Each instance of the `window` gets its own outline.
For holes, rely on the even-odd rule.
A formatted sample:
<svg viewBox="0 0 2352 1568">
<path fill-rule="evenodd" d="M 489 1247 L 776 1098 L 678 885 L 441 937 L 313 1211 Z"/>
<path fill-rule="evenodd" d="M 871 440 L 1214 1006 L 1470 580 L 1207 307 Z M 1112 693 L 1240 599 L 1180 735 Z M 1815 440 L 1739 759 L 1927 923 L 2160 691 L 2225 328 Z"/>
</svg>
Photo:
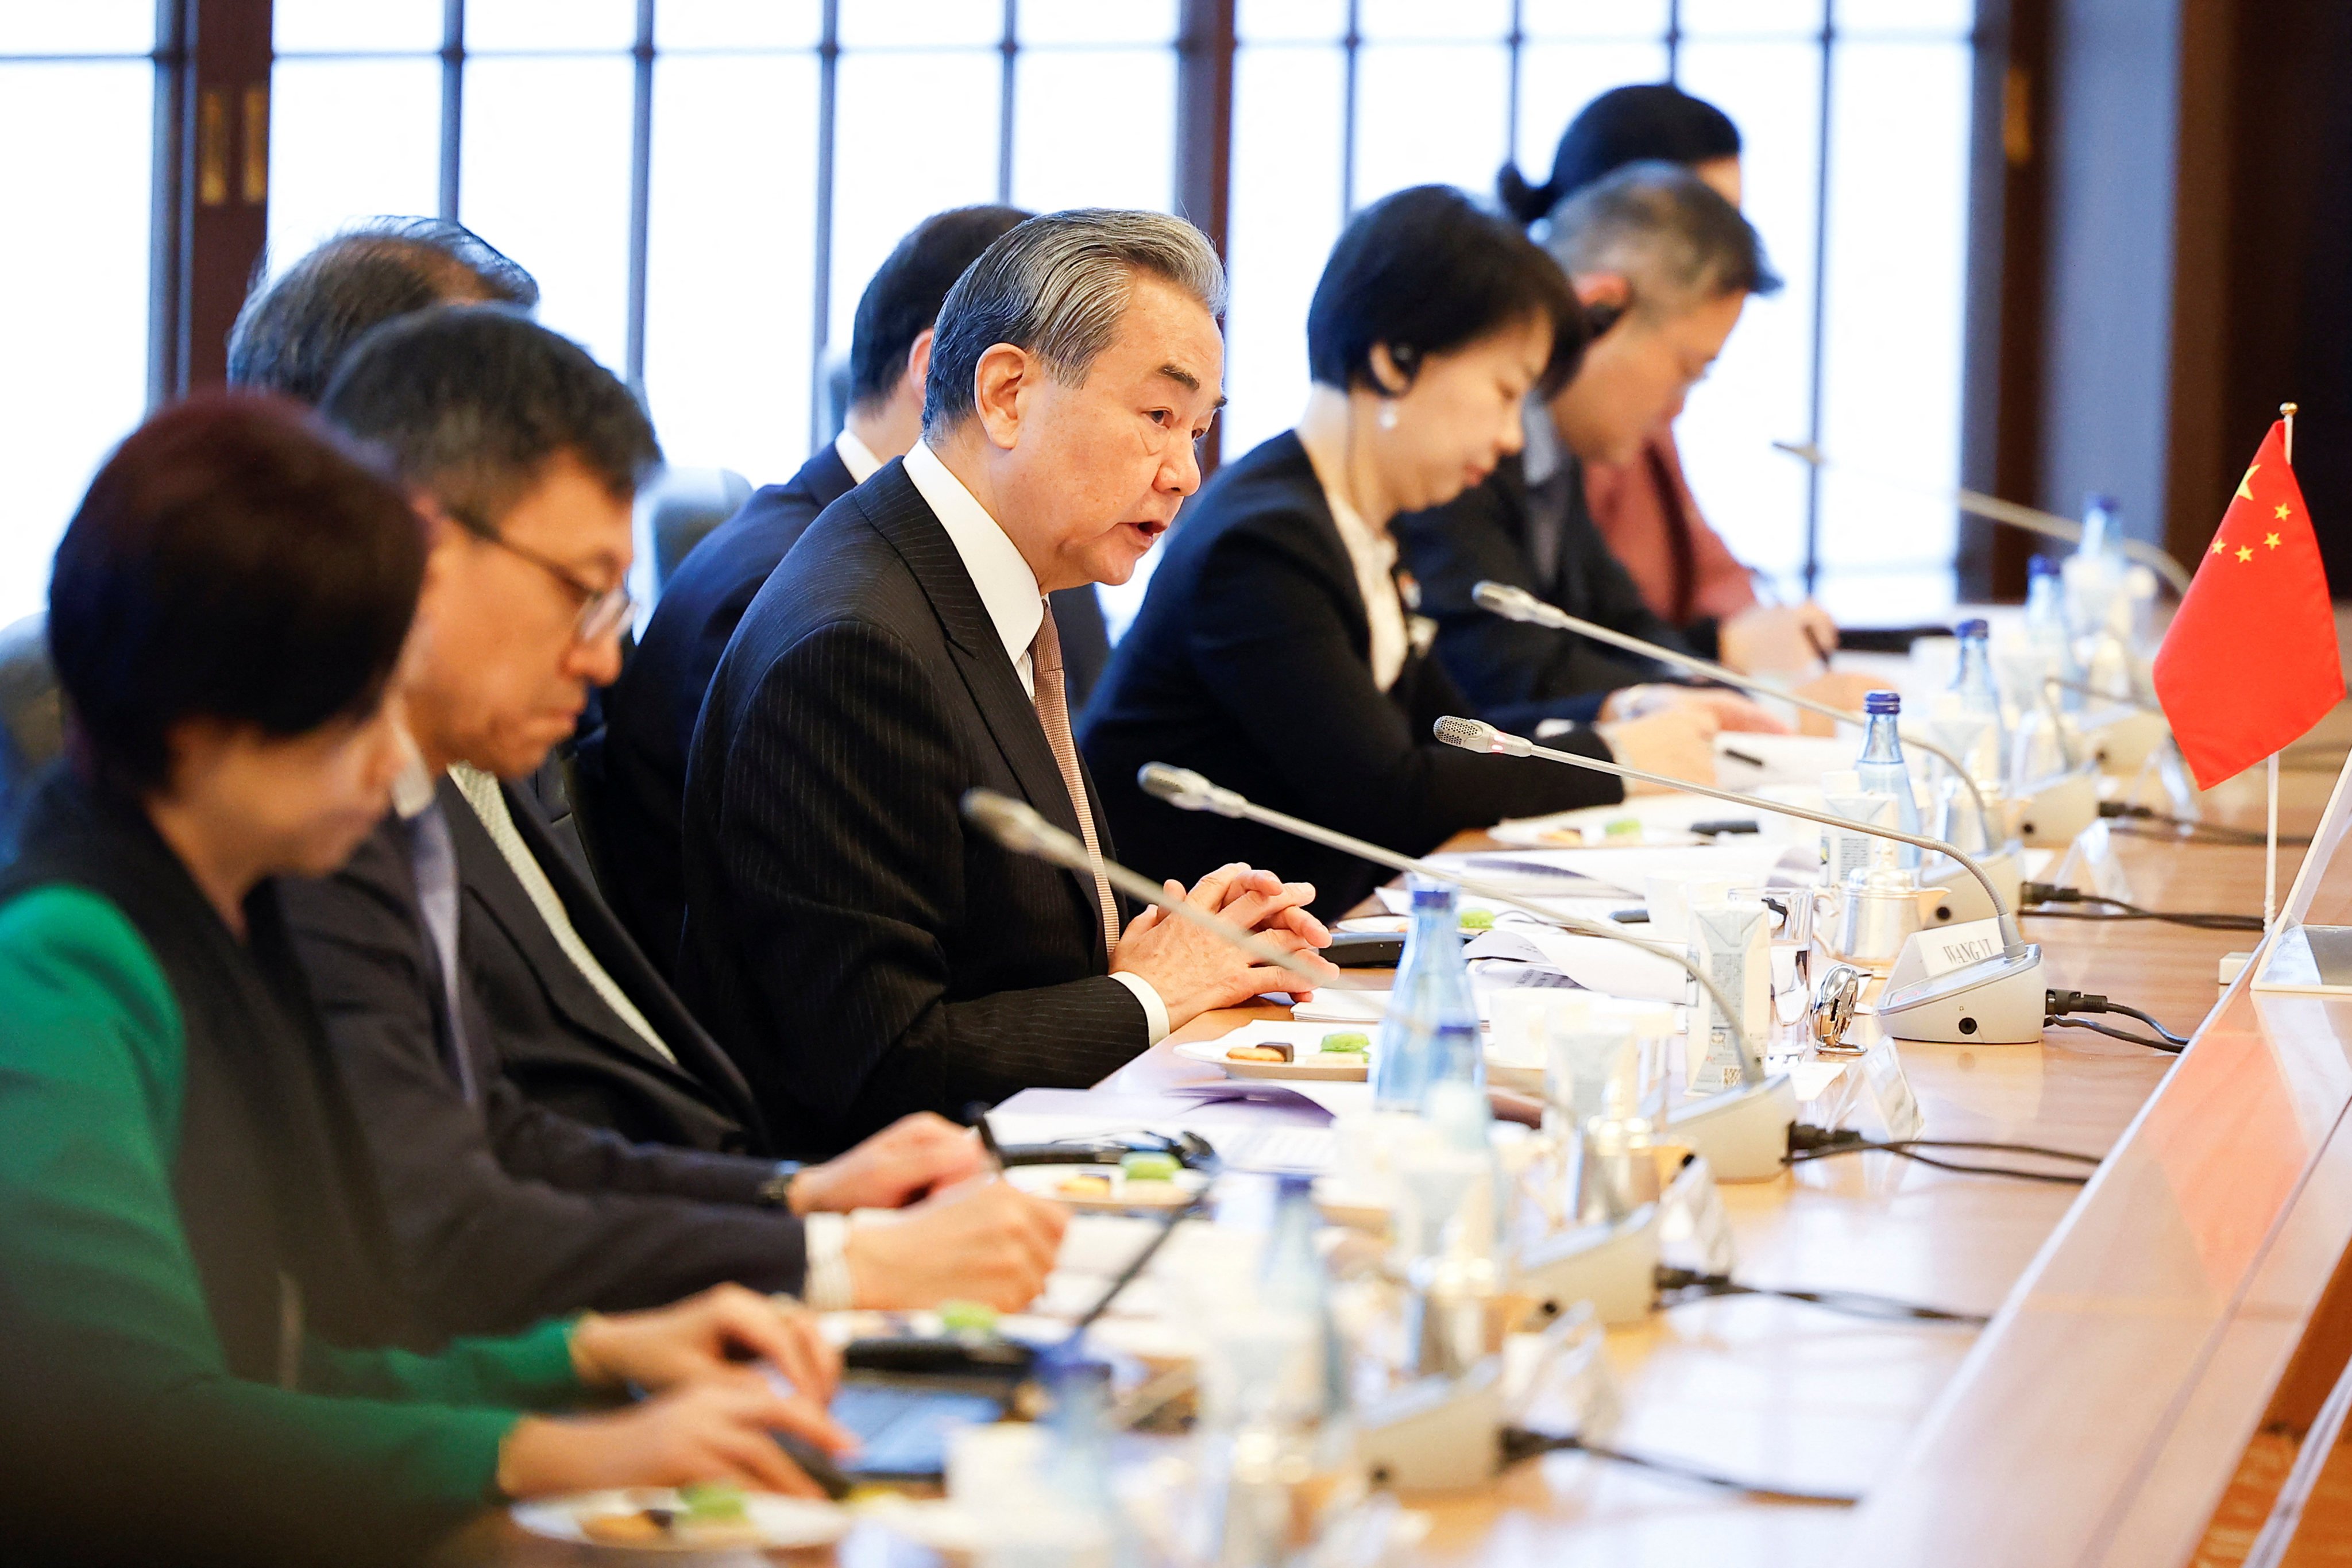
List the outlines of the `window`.
<svg viewBox="0 0 2352 1568">
<path fill-rule="evenodd" d="M 10 447 L 5 527 L 0 527 L 0 625 L 42 609 L 56 543 L 102 456 L 141 418 L 149 393 L 150 231 L 158 65 L 153 0 L 79 0 L 72 5 L 12 5 L 0 10 L 0 144 L 41 153 L 13 159 L 10 202 L 16 242 L 0 247 L 0 294 L 15 305 L 0 321 L 0 363 L 16 368 L 0 381 L 0 430 L 38 435 Z"/>
<path fill-rule="evenodd" d="M 360 216 L 436 213 L 471 225 L 540 277 L 546 322 L 578 338 L 642 392 L 675 462 L 781 479 L 835 426 L 834 389 L 860 291 L 887 250 L 923 215 L 964 202 L 1170 206 L 1218 163 L 1213 127 L 1179 98 L 1180 26 L 1216 10 L 1155 0 L 271 0 L 268 259 L 278 266 Z M 1400 186 L 1436 179 L 1486 193 L 1506 158 L 1540 174 L 1565 120 L 1607 86 L 1671 77 L 1730 110 L 1748 141 L 1748 206 L 1790 287 L 1749 311 L 1683 418 L 1685 457 L 1706 510 L 1738 552 L 1790 595 L 1813 588 L 1848 618 L 1878 622 L 1937 615 L 1951 602 L 1954 523 L 1948 506 L 1846 473 L 1814 474 L 1770 448 L 1773 438 L 1811 438 L 1844 462 L 1934 488 L 1956 479 L 1973 0 L 1235 0 L 1225 241 L 1233 288 L 1223 450 L 1230 457 L 1290 424 L 1305 397 L 1304 312 L 1328 248 L 1351 209 Z M 75 266 L 55 266 L 56 247 L 15 247 L 0 263 L 17 295 L 54 306 L 11 318 L 0 351 L 43 374 L 12 378 L 5 417 L 44 434 L 15 468 L 20 523 L 0 537 L 0 616 L 38 607 L 55 536 L 97 458 L 137 419 L 174 328 L 149 258 L 170 255 L 159 88 L 181 57 L 157 37 L 153 0 L 84 0 L 0 9 L 0 128 L 55 151 L 21 170 L 20 212 L 74 236 Z M 1108 596 L 1115 624 L 1140 590 Z"/>
<path fill-rule="evenodd" d="M 1704 510 L 1738 554 L 1790 596 L 1816 591 L 1833 612 L 1862 625 L 1942 616 L 1954 603 L 1955 516 L 1928 491 L 1958 485 L 1973 0 L 1458 0 L 1441 7 L 1402 0 L 1239 0 L 1234 93 L 1229 456 L 1289 426 L 1307 394 L 1303 320 L 1324 257 L 1349 211 L 1412 184 L 1444 182 L 1486 194 L 1507 157 L 1540 180 L 1560 130 L 1585 101 L 1614 84 L 1670 79 L 1727 110 L 1746 142 L 1747 207 L 1787 286 L 1777 299 L 1752 301 L 1711 377 L 1694 393 L 1680 426 L 1684 458 Z M 1916 480 L 1919 490 L 1895 490 L 1845 473 L 1812 474 L 1770 443 L 1810 438 L 1850 464 Z"/>
<path fill-rule="evenodd" d="M 533 271 L 544 291 L 540 315 L 640 386 L 673 462 L 740 469 L 757 483 L 783 479 L 835 426 L 827 374 L 845 355 L 863 284 L 906 231 L 927 214 L 957 205 L 1007 200 L 1041 210 L 1076 204 L 1169 206 L 1174 158 L 1176 0 L 1103 5 L 1071 0 L 981 5 L 963 0 L 473 0 L 457 8 L 436 0 L 277 0 L 271 260 L 280 264 L 354 219 L 385 212 L 452 215 Z"/>
</svg>

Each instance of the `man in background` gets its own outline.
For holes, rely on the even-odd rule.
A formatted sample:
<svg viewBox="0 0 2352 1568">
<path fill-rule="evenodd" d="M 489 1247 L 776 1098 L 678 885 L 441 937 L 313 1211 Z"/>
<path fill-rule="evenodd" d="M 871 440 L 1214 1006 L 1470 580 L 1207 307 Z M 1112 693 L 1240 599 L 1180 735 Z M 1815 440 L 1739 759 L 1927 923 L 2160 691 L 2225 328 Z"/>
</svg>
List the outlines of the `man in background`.
<svg viewBox="0 0 2352 1568">
<path fill-rule="evenodd" d="M 463 226 L 434 218 L 384 216 L 366 219 L 319 245 L 247 299 L 227 342 L 227 381 L 234 386 L 275 392 L 316 405 L 344 353 L 373 326 L 441 303 L 502 303 L 528 311 L 536 306 L 541 292 L 532 275 Z"/>
<path fill-rule="evenodd" d="M 1546 244 L 1599 326 L 1575 377 L 1547 403 L 1527 405 L 1525 451 L 1449 506 L 1396 520 L 1401 557 L 1422 588 L 1421 612 L 1438 622 L 1437 652 L 1448 672 L 1480 706 L 1586 699 L 1601 720 L 1632 718 L 1657 704 L 1700 701 L 1714 707 L 1727 730 L 1784 728 L 1750 702 L 1726 690 L 1675 684 L 1676 670 L 1549 628 L 1505 620 L 1475 606 L 1471 593 L 1481 579 L 1518 586 L 1572 615 L 1673 649 L 1704 652 L 1742 673 L 1800 674 L 1836 642 L 1835 624 L 1816 605 L 1752 607 L 1720 626 L 1719 647 L 1693 647 L 1693 639 L 1651 609 L 1598 531 L 1588 505 L 1582 464 L 1630 462 L 1713 364 L 1750 297 L 1780 289 L 1755 229 L 1698 174 L 1674 163 L 1631 164 L 1569 198 L 1554 214 Z M 1859 703 L 1833 676 L 1820 695 Z"/>
<path fill-rule="evenodd" d="M 328 419 L 385 453 L 418 500 L 432 542 L 402 698 L 420 763 L 391 816 L 336 876 L 285 889 L 289 928 L 356 1104 L 420 1319 L 444 1334 L 496 1332 L 562 1312 L 649 1306 L 727 1279 L 830 1305 L 918 1305 L 954 1296 L 1017 1306 L 1036 1289 L 1057 1246 L 1061 1217 L 996 1182 L 925 1196 L 979 1173 L 971 1138 L 934 1118 L 904 1122 L 837 1161 L 803 1170 L 777 1163 L 754 1117 L 740 1152 L 635 1142 L 519 1091 L 507 1060 L 520 1047 L 609 1083 L 630 1074 L 674 1088 L 725 1077 L 724 1058 L 615 928 L 592 942 L 593 895 L 558 876 L 514 781 L 569 734 L 588 690 L 618 665 L 635 484 L 659 458 L 650 426 L 626 389 L 575 345 L 502 307 L 439 307 L 380 326 L 344 358 L 322 406 Z M 905 1215 L 851 1222 L 843 1212 L 911 1204 Z"/>
<path fill-rule="evenodd" d="M 710 679 L 737 625 L 769 574 L 824 508 L 914 446 L 919 436 L 935 320 L 950 288 L 988 245 L 1030 215 L 1009 206 L 980 205 L 937 213 L 904 237 L 868 283 L 856 314 L 850 365 L 852 398 L 844 430 L 782 484 L 761 487 L 739 512 L 696 546 L 670 576 L 633 656 L 605 699 L 606 728 L 583 748 L 595 833 L 614 906 L 644 948 L 666 972 L 674 964 L 683 911 L 679 839 L 688 745 Z M 1102 637 L 1090 584 L 1056 599 L 1057 616 L 1091 612 L 1095 638 Z"/>
</svg>

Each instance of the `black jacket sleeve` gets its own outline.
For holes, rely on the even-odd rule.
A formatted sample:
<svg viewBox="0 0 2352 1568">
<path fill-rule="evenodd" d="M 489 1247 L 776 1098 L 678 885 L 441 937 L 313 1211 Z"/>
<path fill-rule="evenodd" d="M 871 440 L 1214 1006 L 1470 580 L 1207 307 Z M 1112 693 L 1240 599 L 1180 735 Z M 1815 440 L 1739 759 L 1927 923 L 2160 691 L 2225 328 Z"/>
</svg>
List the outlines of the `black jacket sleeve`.
<svg viewBox="0 0 2352 1568">
<path fill-rule="evenodd" d="M 1003 885 L 976 886 L 974 869 L 1041 869 L 967 837 L 956 784 L 974 773 L 935 670 L 891 631 L 866 619 L 843 618 L 815 626 L 777 654 L 737 710 L 723 757 L 727 781 L 715 841 L 725 846 L 726 939 L 765 1016 L 785 1022 L 790 1072 L 770 1075 L 772 1087 L 832 1126 L 875 1127 L 919 1108 L 956 1113 L 973 1101 L 993 1101 L 1029 1086 L 1087 1088 L 1149 1045 L 1144 1008 L 1129 988 L 1104 973 L 1045 984 L 1013 956 L 960 980 L 949 943 L 973 951 L 994 947 L 983 930 L 1017 896 Z M 1047 897 L 1061 899 L 1060 873 L 1049 874 Z"/>
<path fill-rule="evenodd" d="M 1395 697 L 1379 690 L 1356 652 L 1349 626 L 1321 570 L 1266 532 L 1237 529 L 1225 535 L 1203 566 L 1188 635 L 1202 681 L 1223 695 L 1229 713 L 1255 748 L 1272 760 L 1293 798 L 1319 801 L 1328 825 L 1381 844 L 1433 844 L 1465 827 L 1622 799 L 1621 786 L 1611 777 L 1539 761 L 1482 756 L 1436 742 L 1427 725 L 1442 713 L 1482 713 L 1429 658 L 1409 660 Z M 1541 704 L 1496 710 L 1511 722 L 1565 713 Z M 1607 755 L 1589 731 L 1580 731 L 1579 748 Z"/>
<path fill-rule="evenodd" d="M 448 1334 L 510 1332 L 551 1314 L 654 1306 L 729 1279 L 765 1290 L 798 1289 L 806 1267 L 801 1222 L 782 1211 L 754 1205 L 757 1184 L 774 1168 L 757 1161 L 633 1143 L 530 1103 L 501 1078 L 478 1033 L 471 1040 L 478 1098 L 469 1105 L 445 1065 L 439 973 L 415 911 L 406 866 L 390 833 L 378 833 L 335 878 L 286 886 L 285 903 L 295 944 L 356 1105 L 419 1312 L 436 1331 Z M 473 1012 L 468 1029 L 487 1031 L 488 1022 Z"/>
<path fill-rule="evenodd" d="M 1456 682 L 1488 713 L 1510 704 L 1551 703 L 1562 716 L 1591 721 L 1611 691 L 1626 686 L 1675 678 L 1658 662 L 1612 649 L 1574 634 L 1504 619 L 1476 606 L 1471 594 L 1480 581 L 1493 580 L 1550 599 L 1559 589 L 1540 583 L 1525 548 L 1527 492 L 1515 468 L 1505 468 L 1447 506 L 1396 521 L 1401 554 L 1421 587 L 1421 612 L 1438 623 L 1437 656 Z M 1648 607 L 1592 524 L 1578 485 L 1562 528 L 1560 581 L 1574 588 L 1557 607 L 1628 635 L 1683 651 L 1685 638 Z"/>
</svg>

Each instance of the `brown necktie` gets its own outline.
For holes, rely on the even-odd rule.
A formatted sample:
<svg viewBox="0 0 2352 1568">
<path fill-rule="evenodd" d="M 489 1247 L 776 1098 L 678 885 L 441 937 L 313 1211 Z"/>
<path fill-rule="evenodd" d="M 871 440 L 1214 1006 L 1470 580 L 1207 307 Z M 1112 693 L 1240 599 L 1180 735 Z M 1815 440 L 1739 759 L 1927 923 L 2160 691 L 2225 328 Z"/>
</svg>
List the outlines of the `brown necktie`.
<svg viewBox="0 0 2352 1568">
<path fill-rule="evenodd" d="M 1114 953 L 1119 935 L 1116 902 L 1102 865 L 1102 856 L 1070 727 L 1058 632 L 1049 601 L 1045 604 L 1041 624 L 1031 646 L 1035 710 L 1069 795 L 1084 844 L 1094 868 L 1096 889 L 1103 922 L 1107 956 Z"/>
</svg>

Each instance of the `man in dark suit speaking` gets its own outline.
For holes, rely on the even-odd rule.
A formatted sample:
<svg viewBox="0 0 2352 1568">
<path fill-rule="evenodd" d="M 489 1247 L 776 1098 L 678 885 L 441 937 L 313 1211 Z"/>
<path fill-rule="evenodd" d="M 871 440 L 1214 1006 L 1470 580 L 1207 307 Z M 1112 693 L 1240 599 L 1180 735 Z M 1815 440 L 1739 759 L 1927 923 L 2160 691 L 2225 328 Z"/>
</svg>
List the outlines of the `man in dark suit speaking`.
<svg viewBox="0 0 2352 1568">
<path fill-rule="evenodd" d="M 936 316 L 949 288 L 985 247 L 1029 214 L 1002 205 L 980 205 L 932 215 L 904 237 L 868 284 L 856 313 L 851 358 L 853 400 L 845 428 L 784 483 L 761 487 L 740 510 L 695 547 L 667 583 L 635 653 L 604 699 L 604 731 L 587 743 L 588 763 L 601 783 L 596 826 L 615 907 L 648 954 L 667 973 L 674 963 L 683 904 L 678 839 L 687 758 L 695 722 L 720 655 L 761 584 L 824 508 L 916 444 Z"/>
<path fill-rule="evenodd" d="M 1097 799 L 1071 737 L 1056 626 L 1042 596 L 1065 586 L 1125 581 L 1201 480 L 1194 447 L 1221 402 L 1223 269 L 1198 230 L 1162 215 L 1086 210 L 1031 218 L 993 243 L 950 291 L 934 334 L 921 444 L 827 509 L 768 579 L 721 658 L 689 752 L 684 824 L 687 910 L 679 958 L 680 989 L 744 1071 L 782 1142 L 805 1156 L 831 1152 L 915 1109 L 955 1110 L 1028 1087 L 1090 1085 L 1201 1012 L 1297 984 L 1184 922 L 1122 910 L 1108 884 L 1009 853 L 961 819 L 959 799 L 973 786 L 1013 795 L 1112 858 Z M 1314 891 L 1236 865 L 1205 877 L 1188 897 L 1297 951 L 1328 941 L 1305 908 Z"/>
</svg>

